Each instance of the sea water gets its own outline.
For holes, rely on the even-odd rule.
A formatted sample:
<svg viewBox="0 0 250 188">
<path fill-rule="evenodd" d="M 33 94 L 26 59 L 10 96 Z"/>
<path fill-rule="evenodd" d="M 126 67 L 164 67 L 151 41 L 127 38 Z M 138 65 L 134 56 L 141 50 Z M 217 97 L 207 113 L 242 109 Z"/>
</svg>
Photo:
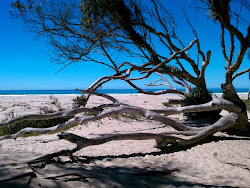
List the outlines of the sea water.
<svg viewBox="0 0 250 188">
<path fill-rule="evenodd" d="M 0 90 L 0 95 L 66 95 L 77 94 L 81 94 L 81 92 L 74 90 Z M 107 94 L 138 94 L 138 91 L 134 89 L 103 89 L 96 91 L 99 92 Z M 237 93 L 242 94 L 247 94 L 248 92 L 248 88 L 236 88 Z M 207 90 L 211 91 L 212 93 L 221 94 L 222 92 L 223 91 L 219 88 L 211 88 Z M 154 91 L 165 90 L 163 89 L 144 89 L 147 91 L 156 92 Z M 184 91 L 183 89 L 179 89 L 179 90 Z"/>
</svg>

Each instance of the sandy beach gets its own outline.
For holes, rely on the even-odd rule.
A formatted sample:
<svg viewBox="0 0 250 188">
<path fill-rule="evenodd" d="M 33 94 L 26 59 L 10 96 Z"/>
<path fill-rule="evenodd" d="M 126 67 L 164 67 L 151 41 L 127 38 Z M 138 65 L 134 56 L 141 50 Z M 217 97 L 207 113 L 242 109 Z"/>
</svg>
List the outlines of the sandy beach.
<svg viewBox="0 0 250 188">
<path fill-rule="evenodd" d="M 250 138 L 246 137 L 239 137 L 222 133 L 216 133 L 214 138 L 198 145 L 179 150 L 180 149 L 162 151 L 154 147 L 155 140 L 137 141 L 113 141 L 100 145 L 87 147 L 75 153 L 78 161 L 72 161 L 67 157 L 61 157 L 59 162 L 52 162 L 45 164 L 39 164 L 39 166 L 30 166 L 26 163 L 41 156 L 65 149 L 73 148 L 74 144 L 58 139 L 57 133 L 19 138 L 15 140 L 4 140 L 0 141 L 0 187 L 118 187 L 250 187 Z M 107 118 L 86 124 L 73 127 L 66 131 L 88 138 L 95 138 L 102 134 L 115 133 L 159 133 L 167 130 L 171 130 L 171 128 L 160 123 L 155 122 L 138 117 L 127 117 L 123 116 L 118 118 Z M 51 101 L 50 96 L 44 95 L 37 96 L 33 95 L 27 96 L 0 96 L 0 119 L 4 120 L 8 114 L 13 113 L 17 116 L 27 114 L 35 114 L 39 112 L 41 106 L 46 106 L 55 108 Z M 160 109 L 165 108 L 162 103 L 167 102 L 169 98 L 178 97 L 170 95 L 155 96 L 137 95 L 116 95 L 115 98 L 122 102 L 139 106 L 150 109 Z M 53 97 L 57 97 L 63 108 L 68 109 L 72 108 L 72 99 L 76 97 L 73 95 L 61 95 Z M 106 99 L 94 96 L 90 98 L 88 105 L 90 107 L 96 106 L 103 103 L 109 103 Z M 177 120 L 184 121 L 183 115 L 172 115 L 171 117 Z M 195 122 L 185 122 L 191 125 Z M 246 98 L 248 96 L 244 95 L 240 97 Z M 223 110 L 222 115 L 227 114 Z"/>
</svg>

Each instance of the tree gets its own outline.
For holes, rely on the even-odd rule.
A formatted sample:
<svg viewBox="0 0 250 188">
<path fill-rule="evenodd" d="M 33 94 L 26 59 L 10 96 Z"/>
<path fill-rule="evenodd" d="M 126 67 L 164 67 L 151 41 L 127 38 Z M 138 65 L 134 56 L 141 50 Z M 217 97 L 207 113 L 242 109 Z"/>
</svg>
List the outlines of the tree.
<svg viewBox="0 0 250 188">
<path fill-rule="evenodd" d="M 232 132 L 238 131 L 239 130 L 249 132 L 249 124 L 246 110 L 246 106 L 244 102 L 240 99 L 233 85 L 233 80 L 239 76 L 245 73 L 249 72 L 250 68 L 248 68 L 241 72 L 235 73 L 241 65 L 248 48 L 250 47 L 250 24 L 243 19 L 240 15 L 241 14 L 240 10 L 233 10 L 233 6 L 230 6 L 231 0 L 222 1 L 222 0 L 217 1 L 209 0 L 207 5 L 208 5 L 210 9 L 214 19 L 220 23 L 221 27 L 221 45 L 225 61 L 226 61 L 226 67 L 225 83 L 221 84 L 221 87 L 223 91 L 223 95 L 224 99 L 231 101 L 242 109 L 240 113 L 238 113 L 239 117 L 237 126 L 234 126 L 230 128 Z M 229 32 L 230 36 L 230 47 L 228 55 L 226 51 L 225 40 L 225 28 Z M 239 22 L 246 22 L 247 28 L 247 33 L 244 38 L 243 32 L 238 29 Z M 233 60 L 233 55 L 235 48 L 235 37 L 239 41 L 240 45 L 239 51 L 234 62 Z M 239 1 L 240 7 L 245 7 L 249 11 L 250 9 L 250 5 L 248 1 L 242 0 Z M 235 22 L 233 22 L 234 15 L 236 18 Z"/>
<path fill-rule="evenodd" d="M 139 6 L 139 2 L 134 0 L 95 0 L 71 1 L 17 0 L 12 4 L 13 10 L 13 15 L 22 19 L 26 25 L 27 29 L 32 32 L 47 38 L 54 50 L 54 58 L 65 66 L 79 61 L 100 63 L 112 69 L 115 74 L 100 78 L 85 90 L 79 90 L 84 94 L 101 96 L 110 100 L 113 104 L 105 104 L 92 108 L 78 108 L 52 114 L 24 116 L 0 123 L 0 127 L 7 126 L 11 124 L 29 119 L 49 119 L 62 116 L 70 116 L 90 111 L 95 115 L 89 116 L 75 117 L 66 122 L 50 128 L 43 129 L 26 128 L 13 135 L 2 136 L 0 139 L 16 138 L 27 132 L 45 133 L 59 131 L 76 123 L 80 124 L 101 119 L 110 116 L 117 116 L 123 113 L 133 113 L 154 121 L 158 121 L 174 128 L 176 131 L 154 134 L 141 133 L 135 134 L 110 135 L 104 138 L 88 139 L 67 133 L 61 133 L 58 137 L 77 144 L 76 148 L 70 151 L 65 151 L 57 153 L 51 156 L 67 154 L 72 158 L 72 153 L 86 146 L 100 144 L 113 140 L 136 139 L 136 140 L 155 139 L 159 148 L 164 148 L 170 145 L 179 146 L 184 146 L 196 143 L 219 131 L 230 130 L 238 134 L 249 134 L 250 127 L 247 116 L 245 103 L 238 96 L 233 85 L 233 80 L 248 71 L 236 72 L 241 65 L 246 52 L 250 45 L 250 26 L 248 27 L 246 37 L 231 21 L 231 7 L 230 1 L 201 1 L 211 13 L 214 20 L 221 24 L 221 44 L 224 57 L 227 63 L 225 81 L 222 85 L 223 98 L 212 96 L 203 104 L 169 108 L 158 110 L 152 110 L 121 103 L 111 96 L 95 92 L 98 88 L 111 80 L 123 80 L 142 93 L 154 95 L 173 93 L 185 96 L 185 92 L 178 90 L 173 86 L 173 82 L 185 88 L 188 93 L 191 88 L 190 84 L 208 93 L 205 78 L 205 71 L 210 61 L 211 51 L 203 52 L 200 46 L 200 42 L 196 31 L 189 21 L 188 17 L 184 14 L 186 20 L 194 34 L 195 39 L 185 46 L 175 31 L 175 21 L 164 5 L 156 0 L 152 0 L 148 6 Z M 222 109 L 229 111 L 229 115 L 220 118 L 215 124 L 202 128 L 195 128 L 186 126 L 168 117 L 169 115 L 190 112 L 204 112 Z M 160 83 L 172 88 L 161 91 L 153 92 L 146 91 L 137 86 L 133 81 L 140 80 L 150 77 L 153 73 L 159 75 L 166 83 Z M 224 40 L 226 29 L 230 34 L 230 50 L 228 57 Z M 240 42 L 240 49 L 233 63 L 233 53 L 235 49 L 235 38 Z M 129 55 L 133 61 L 119 63 L 118 58 L 124 55 Z M 241 1 L 245 8 L 249 11 L 248 1 Z M 164 49 L 164 53 L 158 50 L 158 45 Z M 103 56 L 102 61 L 96 58 L 96 55 Z M 134 72 L 142 75 L 134 77 Z M 180 137 L 178 135 L 190 136 L 186 138 Z M 191 56 L 195 50 L 197 55 Z M 191 67 L 191 71 L 188 71 L 187 66 Z M 148 84 L 155 85 L 158 81 Z"/>
</svg>

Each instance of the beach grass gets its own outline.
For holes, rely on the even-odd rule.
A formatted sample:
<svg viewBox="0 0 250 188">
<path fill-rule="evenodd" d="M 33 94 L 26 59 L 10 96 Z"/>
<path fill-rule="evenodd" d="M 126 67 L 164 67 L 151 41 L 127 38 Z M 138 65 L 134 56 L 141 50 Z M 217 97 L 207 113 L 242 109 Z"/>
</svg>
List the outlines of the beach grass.
<svg viewBox="0 0 250 188">
<path fill-rule="evenodd" d="M 122 114 L 123 119 L 124 118 L 127 118 L 133 120 L 140 120 L 141 119 L 139 115 L 131 113 L 126 113 Z"/>
<path fill-rule="evenodd" d="M 45 128 L 52 127 L 65 122 L 74 117 L 72 116 L 68 116 L 70 117 L 60 117 L 52 119 L 42 120 L 27 120 L 17 123 L 14 124 L 7 127 L 4 127 L 0 128 L 0 136 L 14 134 L 22 129 L 27 128 L 25 127 L 41 128 Z M 53 113 L 57 111 L 61 111 L 64 110 L 64 109 L 58 99 L 59 98 L 54 97 L 51 95 L 50 94 L 51 105 L 52 103 L 57 110 L 55 110 L 51 107 L 45 106 L 38 107 L 40 108 L 40 112 L 37 114 L 46 114 Z M 13 109 L 11 111 L 5 114 L 5 119 L 2 121 L 8 121 L 6 120 L 12 119 L 18 117 L 18 116 Z M 33 135 L 36 136 L 36 134 L 34 134 L 26 133 L 25 136 L 29 136 Z M 19 105 L 13 104 L 12 107 L 15 107 Z M 77 125 L 72 126 L 73 127 Z"/>
<path fill-rule="evenodd" d="M 28 120 L 18 123 L 15 124 L 7 127 L 4 127 L 0 128 L 0 136 L 14 134 L 22 129 L 27 127 L 40 128 L 45 128 L 52 127 L 69 120 L 69 119 L 73 117 L 58 117 L 60 118 L 56 118 L 47 120 Z M 27 135 L 33 135 L 27 133 Z M 74 126 L 76 126 L 75 124 Z"/>
<path fill-rule="evenodd" d="M 172 107 L 174 105 L 172 105 L 167 102 L 163 102 L 162 104 L 167 107 Z"/>
</svg>

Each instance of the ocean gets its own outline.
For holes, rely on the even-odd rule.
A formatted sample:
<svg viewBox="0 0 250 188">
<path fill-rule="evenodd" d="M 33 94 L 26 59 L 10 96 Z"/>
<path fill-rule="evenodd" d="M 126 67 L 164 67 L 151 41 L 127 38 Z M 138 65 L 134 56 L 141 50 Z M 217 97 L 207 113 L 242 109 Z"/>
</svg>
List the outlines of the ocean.
<svg viewBox="0 0 250 188">
<path fill-rule="evenodd" d="M 0 90 L 0 95 L 65 95 L 78 94 L 82 94 L 78 91 L 74 90 Z M 107 94 L 136 94 L 138 93 L 137 90 L 133 89 L 102 89 L 97 91 L 97 92 L 101 92 Z M 238 88 L 236 89 L 237 93 L 246 94 L 248 93 L 249 88 Z M 209 91 L 211 91 L 213 93 L 222 93 L 222 90 L 219 88 L 210 88 Z M 157 91 L 160 89 L 146 89 L 144 90 L 151 91 Z M 181 89 L 179 89 L 183 91 L 185 90 Z"/>
</svg>

